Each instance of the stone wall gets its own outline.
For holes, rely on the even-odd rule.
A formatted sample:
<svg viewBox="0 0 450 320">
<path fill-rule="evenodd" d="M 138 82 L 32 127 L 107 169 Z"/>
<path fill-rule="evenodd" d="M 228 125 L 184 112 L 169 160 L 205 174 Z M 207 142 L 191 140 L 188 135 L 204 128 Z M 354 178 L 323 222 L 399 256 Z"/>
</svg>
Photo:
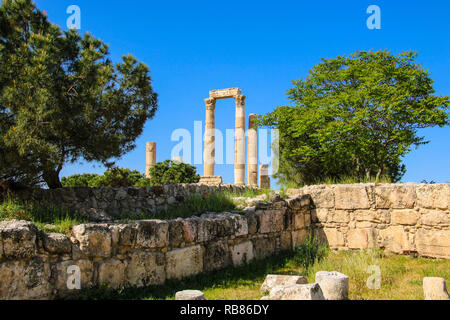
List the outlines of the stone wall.
<svg viewBox="0 0 450 320">
<path fill-rule="evenodd" d="M 31 200 L 37 202 L 47 202 L 60 207 L 72 209 L 88 217 L 93 221 L 100 222 L 112 220 L 113 217 L 123 213 L 131 215 L 142 213 L 149 213 L 153 214 L 166 209 L 171 205 L 175 205 L 182 202 L 191 195 L 200 195 L 205 196 L 218 191 L 229 191 L 237 193 L 252 188 L 247 186 L 239 186 L 226 184 L 213 186 L 214 185 L 196 184 L 175 184 L 158 187 L 101 188 L 72 188 L 54 189 L 50 190 L 46 189 L 33 189 L 23 190 L 18 193 L 19 197 L 24 200 Z"/>
<path fill-rule="evenodd" d="M 315 233 L 328 242 L 332 249 L 363 249 L 376 247 L 400 254 L 409 254 L 427 257 L 450 259 L 450 184 L 423 184 L 407 183 L 405 184 L 373 184 L 329 185 L 311 186 L 300 189 L 288 189 L 288 193 L 294 195 L 302 195 L 307 194 L 311 196 L 313 208 L 311 212 L 312 216 L 312 227 Z"/>
<path fill-rule="evenodd" d="M 236 266 L 246 263 L 253 259 L 262 259 L 283 250 L 295 247 L 302 243 L 308 232 L 311 220 L 309 197 L 295 197 L 286 201 L 278 197 L 272 197 L 271 202 L 258 202 L 241 214 L 235 213 L 205 214 L 200 217 L 195 217 L 165 221 L 161 220 L 148 220 L 136 221 L 125 224 L 107 223 L 93 223 L 75 226 L 71 235 L 55 234 L 47 234 L 39 231 L 31 222 L 21 221 L 0 221 L 0 299 L 41 299 L 64 298 L 76 294 L 78 290 L 69 290 L 67 286 L 71 266 L 78 266 L 81 272 L 81 288 L 105 284 L 113 288 L 128 286 L 142 286 L 163 284 L 167 279 L 178 279 L 205 272 L 219 270 L 231 265 Z"/>
</svg>

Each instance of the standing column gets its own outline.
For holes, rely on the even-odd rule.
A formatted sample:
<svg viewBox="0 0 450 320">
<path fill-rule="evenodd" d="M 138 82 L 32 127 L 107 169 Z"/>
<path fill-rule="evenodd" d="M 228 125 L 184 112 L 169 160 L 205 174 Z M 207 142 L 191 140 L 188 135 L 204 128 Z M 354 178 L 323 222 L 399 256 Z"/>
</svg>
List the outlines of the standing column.
<svg viewBox="0 0 450 320">
<path fill-rule="evenodd" d="M 156 162 L 156 142 L 148 142 L 146 146 L 146 178 L 150 178 L 150 169 L 155 166 Z"/>
<path fill-rule="evenodd" d="M 236 107 L 235 134 L 235 185 L 245 185 L 245 99 L 245 95 L 235 95 Z"/>
<path fill-rule="evenodd" d="M 257 127 L 254 122 L 258 115 L 253 113 L 249 115 L 248 136 L 248 184 L 251 186 L 257 186 L 258 180 L 258 138 Z"/>
<path fill-rule="evenodd" d="M 259 177 L 260 183 L 259 187 L 262 189 L 270 189 L 270 183 L 269 170 L 269 166 L 266 164 L 262 165 L 260 165 L 259 170 Z"/>
<path fill-rule="evenodd" d="M 216 100 L 212 98 L 207 98 L 209 99 L 205 99 L 206 111 L 205 133 L 205 137 L 204 139 L 205 143 L 204 156 L 204 176 L 214 176 L 215 156 L 215 106 Z"/>
</svg>

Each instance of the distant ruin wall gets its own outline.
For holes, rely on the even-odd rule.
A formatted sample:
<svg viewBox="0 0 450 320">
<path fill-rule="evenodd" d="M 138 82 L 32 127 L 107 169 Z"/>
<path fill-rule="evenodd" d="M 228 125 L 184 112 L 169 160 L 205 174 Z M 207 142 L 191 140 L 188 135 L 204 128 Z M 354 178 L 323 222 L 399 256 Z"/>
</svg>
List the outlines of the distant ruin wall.
<svg viewBox="0 0 450 320">
<path fill-rule="evenodd" d="M 332 249 L 353 249 L 382 248 L 395 253 L 450 259 L 450 184 L 425 184 L 407 183 L 405 184 L 371 184 L 329 185 L 311 186 L 300 189 L 289 189 L 288 193 L 292 195 L 310 195 L 312 200 L 312 227 L 316 235 L 326 240 Z"/>
<path fill-rule="evenodd" d="M 227 184 L 218 185 L 192 184 L 175 184 L 169 185 L 150 187 L 139 187 L 117 188 L 103 187 L 90 188 L 86 187 L 54 189 L 32 189 L 20 191 L 18 195 L 22 200 L 31 200 L 37 202 L 46 202 L 56 206 L 65 208 L 72 209 L 88 217 L 93 221 L 99 222 L 111 220 L 115 216 L 125 213 L 132 218 L 133 214 L 145 213 L 148 214 L 153 214 L 166 209 L 170 206 L 184 202 L 187 198 L 193 195 L 197 195 L 206 196 L 219 191 L 227 191 L 238 193 L 248 189 L 256 189 L 248 186 L 239 186 Z"/>
<path fill-rule="evenodd" d="M 235 213 L 205 214 L 200 217 L 195 217 L 165 221 L 161 220 L 148 220 L 136 221 L 125 224 L 103 223 L 94 223 L 75 226 L 69 236 L 54 233 L 48 234 L 39 231 L 30 221 L 0 221 L 0 299 L 42 299 L 65 298 L 78 293 L 76 289 L 71 290 L 67 284 L 73 277 L 73 268 L 79 268 L 81 277 L 81 289 L 104 284 L 112 288 L 135 286 L 161 285 L 168 279 L 178 279 L 247 263 L 253 259 L 261 259 L 281 251 L 294 248 L 303 242 L 308 233 L 310 222 L 310 203 L 308 197 L 286 200 L 278 199 L 270 203 L 261 202 L 242 214 Z"/>
</svg>

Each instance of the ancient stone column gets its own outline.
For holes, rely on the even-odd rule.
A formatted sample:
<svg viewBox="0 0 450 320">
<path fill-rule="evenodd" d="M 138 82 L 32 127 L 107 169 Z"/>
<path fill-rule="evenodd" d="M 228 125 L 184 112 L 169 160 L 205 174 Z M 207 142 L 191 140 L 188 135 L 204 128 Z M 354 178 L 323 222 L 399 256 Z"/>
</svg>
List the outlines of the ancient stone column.
<svg viewBox="0 0 450 320">
<path fill-rule="evenodd" d="M 204 176 L 214 176 L 215 156 L 215 106 L 216 100 L 212 98 L 207 98 L 209 99 L 205 99 L 206 111 L 205 133 L 205 137 L 204 139 L 205 143 L 204 156 Z"/>
<path fill-rule="evenodd" d="M 148 142 L 146 146 L 146 178 L 150 178 L 150 169 L 155 166 L 156 162 L 156 142 Z"/>
<path fill-rule="evenodd" d="M 254 121 L 257 117 L 257 114 L 249 114 L 248 137 L 248 184 L 251 186 L 257 186 L 258 180 L 258 138 L 257 127 Z"/>
<path fill-rule="evenodd" d="M 269 189 L 270 187 L 270 180 L 268 172 L 269 170 L 269 166 L 266 164 L 259 166 L 259 183 L 260 183 L 259 187 L 262 189 Z"/>
<path fill-rule="evenodd" d="M 245 99 L 245 95 L 235 95 L 236 107 L 235 132 L 235 185 L 245 185 Z"/>
</svg>

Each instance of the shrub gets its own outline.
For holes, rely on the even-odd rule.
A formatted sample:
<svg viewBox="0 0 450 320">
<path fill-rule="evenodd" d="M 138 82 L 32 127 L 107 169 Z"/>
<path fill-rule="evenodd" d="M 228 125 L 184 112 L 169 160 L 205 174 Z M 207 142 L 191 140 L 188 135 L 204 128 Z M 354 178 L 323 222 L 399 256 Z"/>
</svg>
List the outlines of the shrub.
<svg viewBox="0 0 450 320">
<path fill-rule="evenodd" d="M 196 168 L 192 165 L 169 160 L 164 160 L 166 161 L 157 163 L 154 167 L 150 169 L 150 173 L 151 177 L 150 182 L 152 186 L 181 183 L 197 183 L 200 178 L 196 172 Z"/>
</svg>

